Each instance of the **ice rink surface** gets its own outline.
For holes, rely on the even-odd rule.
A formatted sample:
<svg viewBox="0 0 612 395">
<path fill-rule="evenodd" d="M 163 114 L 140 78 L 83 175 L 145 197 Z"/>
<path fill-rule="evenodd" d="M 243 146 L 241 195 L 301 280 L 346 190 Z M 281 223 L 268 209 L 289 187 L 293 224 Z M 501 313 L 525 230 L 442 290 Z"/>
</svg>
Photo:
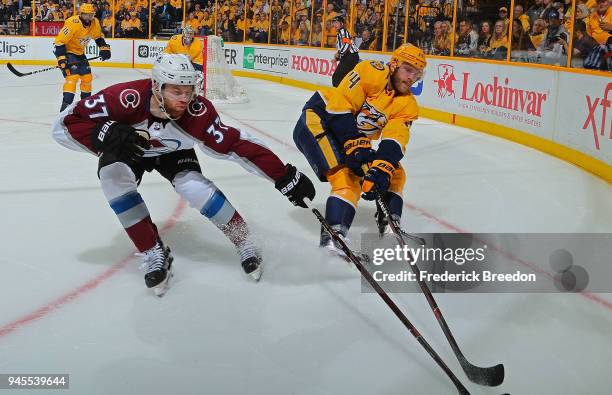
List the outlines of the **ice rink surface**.
<svg viewBox="0 0 612 395">
<path fill-rule="evenodd" d="M 267 265 L 261 283 L 251 284 L 242 275 L 235 252 L 220 232 L 196 211 L 184 205 L 167 182 L 156 174 L 146 174 L 139 189 L 174 256 L 174 280 L 165 298 L 156 298 L 146 288 L 131 244 L 105 200 L 96 177 L 97 161 L 95 157 L 67 150 L 50 139 L 50 125 L 60 107 L 62 78 L 57 71 L 17 79 L 2 66 L 0 77 L 1 204 L 0 373 L 70 373 L 70 394 L 264 394 L 268 395 L 379 394 L 454 394 L 453 385 L 376 295 L 362 294 L 358 272 L 341 262 L 330 260 L 317 249 L 319 226 L 311 212 L 291 206 L 268 181 L 253 176 L 234 163 L 213 159 L 199 152 L 203 173 L 221 188 L 257 233 Z M 404 163 L 407 173 L 403 226 L 413 232 L 612 232 L 612 186 L 570 164 L 528 148 L 501 139 L 421 118 L 414 126 Z M 421 294 L 395 294 L 393 298 L 473 394 L 610 394 L 612 385 L 612 295 L 600 293 L 598 301 L 576 294 L 525 294 L 435 295 L 466 357 L 479 366 L 505 363 L 507 379 L 498 389 L 468 383 Z M 303 157 L 295 150 L 290 133 L 310 92 L 259 80 L 239 79 L 249 92 L 250 103 L 218 106 L 223 122 L 242 129 L 264 141 L 283 159 L 315 178 Z M 95 68 L 94 90 L 119 82 L 147 77 L 148 71 Z M 356 240 L 362 232 L 374 230 L 374 204 L 363 203 L 350 234 Z M 322 210 L 329 191 L 328 184 L 317 183 L 315 206 Z M 42 392 L 22 390 L 18 394 Z"/>
</svg>

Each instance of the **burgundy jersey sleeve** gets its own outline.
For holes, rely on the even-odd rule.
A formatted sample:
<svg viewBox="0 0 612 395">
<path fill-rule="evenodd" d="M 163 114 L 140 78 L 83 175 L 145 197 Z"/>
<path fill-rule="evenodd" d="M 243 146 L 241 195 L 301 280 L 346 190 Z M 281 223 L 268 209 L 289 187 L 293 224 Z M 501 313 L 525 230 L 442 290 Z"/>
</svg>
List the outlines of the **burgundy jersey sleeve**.
<svg viewBox="0 0 612 395">
<path fill-rule="evenodd" d="M 200 98 L 200 102 L 206 107 L 202 123 L 198 122 L 198 134 L 197 138 L 202 141 L 203 149 L 213 156 L 226 158 L 238 162 L 249 171 L 256 173 L 276 181 L 286 173 L 286 168 L 282 161 L 262 142 L 254 138 L 247 133 L 230 126 L 225 125 L 220 119 L 219 115 L 210 101 Z"/>
<path fill-rule="evenodd" d="M 71 112 L 64 117 L 63 123 L 71 137 L 90 151 L 95 152 L 92 146 L 92 132 L 96 125 L 111 120 L 128 124 L 135 124 L 146 118 L 146 104 L 144 100 L 148 100 L 150 88 L 150 80 L 138 80 L 125 83 L 117 84 L 106 88 L 88 98 L 79 101 Z"/>
</svg>

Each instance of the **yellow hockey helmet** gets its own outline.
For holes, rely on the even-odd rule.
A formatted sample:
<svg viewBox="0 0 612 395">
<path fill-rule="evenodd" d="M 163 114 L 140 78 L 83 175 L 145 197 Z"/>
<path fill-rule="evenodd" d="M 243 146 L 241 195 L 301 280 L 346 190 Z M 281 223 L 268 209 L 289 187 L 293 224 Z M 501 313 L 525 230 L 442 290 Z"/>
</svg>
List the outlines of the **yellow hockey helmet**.
<svg viewBox="0 0 612 395">
<path fill-rule="evenodd" d="M 96 11 L 94 5 L 89 3 L 82 3 L 79 10 L 80 14 L 95 14 Z"/>
<path fill-rule="evenodd" d="M 398 66 L 402 63 L 405 62 L 411 65 L 421 71 L 425 69 L 427 63 L 425 57 L 424 53 L 421 49 L 414 45 L 406 43 L 394 50 L 391 56 L 391 62 Z"/>
</svg>

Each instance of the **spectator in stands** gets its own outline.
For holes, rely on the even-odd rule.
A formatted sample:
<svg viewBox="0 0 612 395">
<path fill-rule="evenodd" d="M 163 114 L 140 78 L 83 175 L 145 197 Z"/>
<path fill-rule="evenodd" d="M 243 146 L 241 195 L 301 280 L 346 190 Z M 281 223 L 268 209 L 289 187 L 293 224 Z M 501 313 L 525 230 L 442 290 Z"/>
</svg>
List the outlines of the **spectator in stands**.
<svg viewBox="0 0 612 395">
<path fill-rule="evenodd" d="M 120 36 L 126 38 L 132 38 L 136 35 L 134 31 L 135 27 L 133 23 L 132 22 L 132 17 L 129 13 L 125 15 L 125 17 L 121 22 L 121 32 Z"/>
<path fill-rule="evenodd" d="M 540 18 L 540 16 L 544 9 L 543 0 L 535 0 L 535 3 L 529 7 L 530 8 L 526 11 L 526 15 L 530 18 L 529 19 L 530 26 L 533 26 L 536 19 Z"/>
<path fill-rule="evenodd" d="M 164 0 L 163 4 L 157 9 L 157 13 L 160 21 L 164 28 L 169 29 L 174 21 L 175 10 L 173 6 L 170 4 L 169 0 Z"/>
<path fill-rule="evenodd" d="M 111 13 L 111 15 L 105 17 L 103 21 L 101 23 L 102 27 L 102 31 L 105 37 L 112 37 L 112 27 L 114 23 L 114 20 Z"/>
<path fill-rule="evenodd" d="M 278 37 L 278 44 L 289 45 L 290 41 L 290 31 L 288 22 L 284 19 L 281 23 L 281 26 Z"/>
<path fill-rule="evenodd" d="M 592 37 L 600 44 L 604 44 L 611 43 L 610 39 L 612 28 L 612 7 L 610 7 L 610 0 L 597 0 L 595 10 L 588 19 L 587 30 Z"/>
<path fill-rule="evenodd" d="M 229 11 L 227 11 L 222 13 L 220 18 L 218 22 L 217 31 L 223 39 L 223 40 L 227 42 L 232 41 L 235 34 L 233 30 L 234 25 L 233 24 L 229 17 Z"/>
<path fill-rule="evenodd" d="M 213 34 L 214 16 L 210 14 L 207 10 L 203 10 L 203 16 L 201 22 L 200 33 L 198 34 L 205 36 Z"/>
<path fill-rule="evenodd" d="M 301 20 L 299 23 L 298 28 L 297 41 L 297 45 L 304 46 L 309 44 L 309 40 L 310 32 L 309 27 L 305 20 Z"/>
<path fill-rule="evenodd" d="M 507 33 L 505 27 L 505 23 L 501 20 L 496 20 L 494 27 L 494 31 L 490 43 L 489 57 L 493 59 L 501 60 L 505 60 L 507 58 L 508 44 L 508 40 Z"/>
<path fill-rule="evenodd" d="M 327 5 L 325 17 L 326 18 L 325 27 L 325 47 L 334 47 L 335 45 L 337 32 L 333 24 L 333 20 L 336 16 L 340 14 L 335 11 L 333 3 L 329 2 Z"/>
<path fill-rule="evenodd" d="M 512 51 L 534 51 L 535 49 L 530 39 L 528 34 L 525 30 L 521 22 L 518 18 L 515 18 L 513 22 L 512 31 L 512 38 L 511 47 Z"/>
<path fill-rule="evenodd" d="M 565 65 L 566 60 L 567 48 L 569 40 L 569 35 L 561 23 L 559 12 L 556 9 L 548 13 L 549 18 L 548 23 L 548 30 L 545 38 L 537 49 L 542 53 L 544 63 L 548 64 Z"/>
<path fill-rule="evenodd" d="M 581 20 L 585 22 L 586 25 L 588 19 L 590 15 L 590 11 L 586 5 L 581 3 L 582 4 L 576 4 L 576 20 Z"/>
<path fill-rule="evenodd" d="M 362 31 L 360 36 L 355 38 L 354 42 L 356 46 L 357 46 L 359 50 L 368 50 L 371 43 L 372 42 L 371 33 L 370 31 L 364 28 L 364 30 Z"/>
<path fill-rule="evenodd" d="M 504 22 L 506 30 L 507 32 L 509 25 L 509 20 L 507 7 L 500 7 L 499 10 L 498 14 L 499 20 L 501 20 Z"/>
<path fill-rule="evenodd" d="M 145 37 L 145 31 L 147 35 L 148 34 L 149 18 L 148 6 L 146 9 L 143 5 L 139 5 L 138 8 L 137 12 L 137 16 L 140 21 L 141 25 L 141 33 L 140 33 L 142 37 Z"/>
<path fill-rule="evenodd" d="M 99 21 L 103 21 L 107 17 L 112 15 L 112 12 L 108 3 L 105 3 L 101 9 L 99 9 Z"/>
<path fill-rule="evenodd" d="M 30 29 L 32 18 L 32 11 L 31 7 L 23 7 L 19 16 L 18 21 L 19 28 L 18 33 L 20 35 L 30 35 Z"/>
<path fill-rule="evenodd" d="M 63 21 L 64 19 L 64 15 L 59 5 L 55 5 L 52 10 L 52 20 L 55 21 Z"/>
<path fill-rule="evenodd" d="M 244 12 L 242 12 L 237 18 L 235 22 L 235 38 L 234 36 L 235 41 L 240 42 L 244 41 L 245 28 L 246 24 Z"/>
<path fill-rule="evenodd" d="M 546 36 L 547 32 L 547 25 L 545 21 L 541 18 L 537 18 L 534 22 L 532 30 L 530 34 L 530 39 L 535 48 L 538 48 Z"/>
<path fill-rule="evenodd" d="M 265 17 L 261 14 L 257 13 L 254 17 L 253 23 L 249 30 L 249 37 L 252 42 L 259 43 L 267 43 L 267 26 L 263 25 L 268 22 L 265 21 Z"/>
<path fill-rule="evenodd" d="M 8 7 L 4 2 L 0 1 L 0 34 L 7 34 L 5 28 L 8 22 L 9 16 L 9 11 Z"/>
<path fill-rule="evenodd" d="M 540 17 L 546 21 L 548 21 L 549 17 L 549 13 L 556 10 L 553 6 L 553 0 L 543 0 L 543 2 L 544 10 L 541 12 Z"/>
<path fill-rule="evenodd" d="M 450 39 L 443 26 L 443 21 L 438 21 L 434 23 L 434 36 L 432 44 L 432 51 L 431 51 L 433 55 L 448 56 L 450 55 L 451 43 Z"/>
<path fill-rule="evenodd" d="M 600 55 L 593 53 L 600 50 L 600 44 L 588 34 L 585 22 L 581 20 L 576 20 L 574 24 L 573 58 L 573 62 L 580 59 L 583 63 L 583 67 L 593 69 L 605 69 L 605 63 Z"/>
<path fill-rule="evenodd" d="M 479 57 L 488 57 L 490 49 L 490 44 L 492 35 L 491 28 L 491 21 L 484 21 L 480 23 L 480 28 L 478 42 L 478 53 Z"/>
<path fill-rule="evenodd" d="M 477 51 L 478 38 L 478 34 L 472 30 L 472 25 L 470 20 L 464 19 L 459 22 L 459 30 L 454 53 L 457 56 L 466 56 L 468 57 L 475 56 Z"/>
<path fill-rule="evenodd" d="M 530 31 L 531 26 L 529 17 L 524 13 L 524 9 L 522 5 L 518 4 L 516 4 L 514 10 L 514 18 L 519 20 L 523 28 L 523 31 L 527 33 Z"/>
<path fill-rule="evenodd" d="M 322 32 L 322 25 L 319 21 L 319 23 L 315 23 L 313 26 L 311 41 L 311 45 L 315 47 L 320 47 L 321 45 L 323 33 Z"/>
</svg>

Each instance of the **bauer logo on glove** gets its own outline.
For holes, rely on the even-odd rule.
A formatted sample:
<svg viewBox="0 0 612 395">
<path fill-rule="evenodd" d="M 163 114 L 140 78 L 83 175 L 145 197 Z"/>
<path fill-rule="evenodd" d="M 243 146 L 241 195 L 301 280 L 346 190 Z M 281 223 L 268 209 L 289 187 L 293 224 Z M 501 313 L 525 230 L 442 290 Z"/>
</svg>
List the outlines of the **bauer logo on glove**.
<svg viewBox="0 0 612 395">
<path fill-rule="evenodd" d="M 281 178 L 276 181 L 275 186 L 282 194 L 288 198 L 293 205 L 307 208 L 307 203 L 304 201 L 306 197 L 312 201 L 315 195 L 315 190 L 314 186 L 308 177 L 302 173 L 297 171 L 295 167 L 287 163 L 286 167 L 287 171 Z"/>
<path fill-rule="evenodd" d="M 375 160 L 363 179 L 362 190 L 363 192 L 362 197 L 366 200 L 376 200 L 376 191 L 383 192 L 388 190 L 392 176 L 395 171 L 395 167 L 389 162 L 382 160 Z"/>
</svg>

